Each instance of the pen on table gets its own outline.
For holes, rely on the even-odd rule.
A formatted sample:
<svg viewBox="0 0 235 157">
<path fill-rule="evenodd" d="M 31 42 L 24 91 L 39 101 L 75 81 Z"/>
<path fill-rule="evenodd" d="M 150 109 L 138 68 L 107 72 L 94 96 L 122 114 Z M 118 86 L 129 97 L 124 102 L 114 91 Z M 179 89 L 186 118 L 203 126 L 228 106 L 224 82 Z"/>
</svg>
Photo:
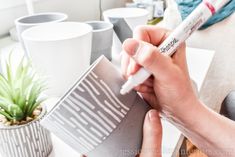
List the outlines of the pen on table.
<svg viewBox="0 0 235 157">
<path fill-rule="evenodd" d="M 158 47 L 160 52 L 164 54 L 164 55 L 168 55 L 170 56 L 175 53 L 177 49 L 191 34 L 197 30 L 212 16 L 226 4 L 231 0 L 203 0 L 199 5 L 182 23 L 168 36 L 166 40 L 164 40 L 162 44 Z M 148 71 L 142 67 L 142 68 L 133 75 L 129 77 L 127 81 L 122 87 L 120 92 L 123 96 L 129 92 L 135 87 L 141 84 L 151 76 L 151 72 Z"/>
</svg>

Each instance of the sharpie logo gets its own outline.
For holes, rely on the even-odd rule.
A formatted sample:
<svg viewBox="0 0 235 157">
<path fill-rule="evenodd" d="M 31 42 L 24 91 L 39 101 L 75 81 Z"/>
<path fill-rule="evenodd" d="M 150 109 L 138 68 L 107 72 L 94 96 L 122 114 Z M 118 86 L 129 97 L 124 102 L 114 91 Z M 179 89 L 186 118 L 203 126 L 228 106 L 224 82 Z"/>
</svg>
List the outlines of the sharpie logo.
<svg viewBox="0 0 235 157">
<path fill-rule="evenodd" d="M 167 53 L 165 52 L 169 51 L 170 48 L 171 50 L 172 46 L 173 48 L 175 44 L 179 42 L 179 39 L 178 41 L 176 38 L 172 39 L 171 43 L 170 41 L 169 44 L 166 45 L 161 48 L 160 51 L 163 53 Z"/>
</svg>

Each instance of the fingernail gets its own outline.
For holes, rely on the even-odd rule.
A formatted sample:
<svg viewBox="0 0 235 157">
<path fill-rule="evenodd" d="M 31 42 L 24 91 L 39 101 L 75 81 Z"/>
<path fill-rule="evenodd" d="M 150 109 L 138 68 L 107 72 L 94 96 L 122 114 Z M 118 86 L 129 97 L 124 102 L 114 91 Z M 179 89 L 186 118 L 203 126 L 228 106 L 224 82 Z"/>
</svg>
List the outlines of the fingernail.
<svg viewBox="0 0 235 157">
<path fill-rule="evenodd" d="M 158 120 L 159 118 L 159 116 L 158 111 L 154 110 L 150 110 L 148 114 L 149 118 L 150 121 L 154 122 Z"/>
<path fill-rule="evenodd" d="M 141 44 L 139 43 L 137 44 L 136 45 L 136 46 L 134 50 L 134 52 L 132 56 L 134 57 L 132 58 L 136 58 L 139 53 L 139 52 L 141 48 Z"/>
<path fill-rule="evenodd" d="M 143 44 L 139 44 L 138 48 L 136 50 L 134 55 L 133 56 L 134 59 L 137 60 L 139 60 L 137 59 L 142 57 L 143 54 L 144 56 L 144 53 L 149 51 L 150 47 L 147 45 Z"/>
<path fill-rule="evenodd" d="M 127 75 L 129 76 L 131 74 L 132 70 L 132 65 L 129 65 L 127 71 Z"/>
<path fill-rule="evenodd" d="M 141 44 L 140 43 L 136 43 L 133 55 L 135 55 L 138 51 L 141 46 Z"/>
<path fill-rule="evenodd" d="M 127 51 L 130 56 L 131 56 L 135 55 L 139 48 L 140 43 L 141 42 L 134 39 L 128 39 L 124 41 L 123 46 L 123 50 L 127 50 L 125 49 L 128 48 Z"/>
</svg>

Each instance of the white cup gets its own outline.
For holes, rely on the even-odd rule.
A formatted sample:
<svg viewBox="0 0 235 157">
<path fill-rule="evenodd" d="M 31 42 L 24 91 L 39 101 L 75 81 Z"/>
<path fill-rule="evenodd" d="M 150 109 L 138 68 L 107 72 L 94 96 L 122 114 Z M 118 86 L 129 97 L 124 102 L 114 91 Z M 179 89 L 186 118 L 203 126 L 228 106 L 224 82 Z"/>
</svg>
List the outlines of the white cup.
<svg viewBox="0 0 235 157">
<path fill-rule="evenodd" d="M 24 16 L 19 18 L 15 20 L 16 29 L 17 29 L 18 38 L 22 45 L 25 50 L 24 42 L 23 44 L 22 36 L 21 36 L 24 31 L 29 28 L 40 25 L 44 24 L 53 23 L 61 22 L 65 21 L 68 17 L 66 14 L 57 12 L 48 12 L 44 13 L 39 13 L 31 15 Z"/>
<path fill-rule="evenodd" d="M 83 72 L 83 71 L 89 67 L 91 54 L 92 36 L 92 27 L 87 24 L 83 23 L 75 22 L 62 22 L 60 23 L 54 23 L 42 25 L 34 27 L 28 29 L 22 33 L 23 40 L 24 40 L 27 52 L 29 52 L 29 56 L 32 60 L 32 62 L 36 69 L 41 75 L 46 77 L 47 80 L 48 90 L 44 93 L 50 96 L 55 96 L 59 97 L 63 95 L 80 76 Z"/>
<path fill-rule="evenodd" d="M 114 8 L 116 9 L 112 9 L 105 11 L 103 14 L 105 22 L 106 21 L 111 22 L 114 26 L 114 30 L 116 35 L 114 37 L 114 45 L 121 53 L 122 47 L 122 43 L 125 39 L 130 38 L 132 37 L 133 33 L 132 33 L 136 26 L 143 25 L 147 24 L 149 12 L 147 10 L 138 8 Z"/>
</svg>

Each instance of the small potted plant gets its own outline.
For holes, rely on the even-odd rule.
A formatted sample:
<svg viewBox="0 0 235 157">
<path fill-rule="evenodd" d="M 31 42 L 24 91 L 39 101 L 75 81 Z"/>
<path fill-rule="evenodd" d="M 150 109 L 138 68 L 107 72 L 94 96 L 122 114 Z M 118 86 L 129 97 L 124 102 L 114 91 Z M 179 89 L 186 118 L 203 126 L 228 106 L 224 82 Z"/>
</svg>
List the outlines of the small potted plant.
<svg viewBox="0 0 235 157">
<path fill-rule="evenodd" d="M 42 127 L 39 123 L 41 119 L 46 113 L 45 107 L 42 106 L 43 99 L 41 95 L 44 88 L 42 82 L 33 70 L 29 61 L 24 57 L 20 61 L 17 67 L 12 65 L 11 58 L 10 54 L 8 58 L 2 65 L 2 72 L 0 75 L 0 157 L 47 157 L 52 149 L 52 144 L 50 134 L 47 130 Z"/>
</svg>

